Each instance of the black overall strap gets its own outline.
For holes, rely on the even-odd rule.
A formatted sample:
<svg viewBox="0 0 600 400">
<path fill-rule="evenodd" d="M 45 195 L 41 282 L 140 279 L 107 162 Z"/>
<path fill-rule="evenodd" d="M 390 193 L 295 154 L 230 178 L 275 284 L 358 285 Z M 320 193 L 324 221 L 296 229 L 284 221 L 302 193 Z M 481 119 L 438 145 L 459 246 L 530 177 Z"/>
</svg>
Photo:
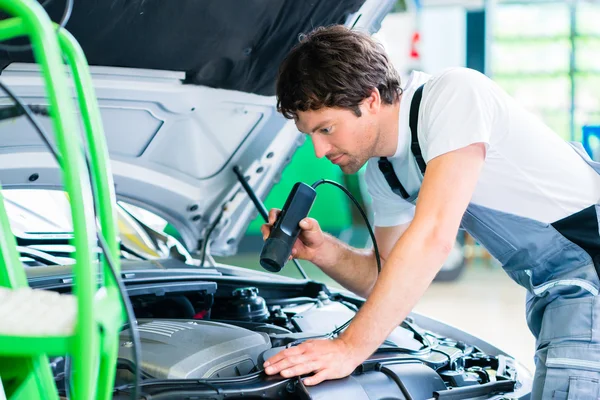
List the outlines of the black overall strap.
<svg viewBox="0 0 600 400">
<path fill-rule="evenodd" d="M 393 166 L 389 160 L 385 157 L 381 157 L 378 162 L 379 168 L 391 189 L 395 194 L 400 196 L 404 199 L 408 199 L 410 196 L 401 183 L 395 173 Z"/>
<path fill-rule="evenodd" d="M 416 160 L 420 170 L 424 175 L 426 168 L 426 164 L 423 158 L 418 138 L 418 120 L 419 110 L 423 92 L 424 84 L 416 90 L 411 102 L 411 106 L 409 120 L 409 125 L 410 127 L 412 140 L 411 141 L 411 150 Z"/>
<path fill-rule="evenodd" d="M 416 90 L 411 102 L 409 117 L 409 125 L 411 132 L 411 151 L 416 160 L 420 170 L 424 175 L 426 167 L 426 164 L 422 156 L 422 154 L 418 139 L 418 118 L 420 105 L 424 84 Z M 401 183 L 394 171 L 393 166 L 389 160 L 385 157 L 380 157 L 378 164 L 379 168 L 391 189 L 396 194 L 400 196 L 404 199 L 408 199 L 410 196 Z"/>
</svg>

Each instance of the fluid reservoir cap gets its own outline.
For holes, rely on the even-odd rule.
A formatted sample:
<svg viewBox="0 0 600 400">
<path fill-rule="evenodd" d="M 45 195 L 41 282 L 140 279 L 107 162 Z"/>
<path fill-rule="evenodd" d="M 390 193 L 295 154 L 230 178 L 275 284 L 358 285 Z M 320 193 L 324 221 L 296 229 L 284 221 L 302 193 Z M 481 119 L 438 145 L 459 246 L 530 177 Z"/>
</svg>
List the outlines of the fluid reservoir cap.
<svg viewBox="0 0 600 400">
<path fill-rule="evenodd" d="M 233 291 L 232 294 L 235 298 L 246 298 L 255 297 L 257 296 L 259 292 L 258 288 L 254 287 L 247 287 L 245 288 L 238 288 Z"/>
<path fill-rule="evenodd" d="M 227 313 L 229 318 L 251 321 L 261 321 L 267 319 L 269 316 L 269 312 L 264 298 L 258 296 L 258 288 L 254 287 L 237 288 L 232 292 L 233 300 L 229 312 Z"/>
</svg>

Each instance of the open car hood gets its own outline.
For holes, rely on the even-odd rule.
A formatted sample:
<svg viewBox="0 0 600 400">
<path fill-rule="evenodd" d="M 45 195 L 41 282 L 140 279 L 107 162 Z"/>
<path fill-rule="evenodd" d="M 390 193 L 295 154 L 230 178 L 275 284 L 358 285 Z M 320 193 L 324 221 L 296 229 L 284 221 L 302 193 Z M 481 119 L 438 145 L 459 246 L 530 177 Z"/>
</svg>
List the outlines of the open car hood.
<svg viewBox="0 0 600 400">
<path fill-rule="evenodd" d="M 79 41 L 88 57 L 108 143 L 117 195 L 120 199 L 147 209 L 166 219 L 178 230 L 189 251 L 198 249 L 206 231 L 222 211 L 222 216 L 212 235 L 211 252 L 218 255 L 232 255 L 256 211 L 232 169 L 237 166 L 260 198 L 265 198 L 302 139 L 293 122 L 285 120 L 275 109 L 274 84 L 279 63 L 297 41 L 298 35 L 318 26 L 341 23 L 372 32 L 378 31 L 382 19 L 393 6 L 394 0 L 244 1 L 147 1 L 77 0 L 67 28 Z M 0 122 L 0 178 L 3 188 L 62 188 L 61 175 L 57 165 L 28 122 L 22 118 Z M 1 79 L 28 104 L 47 105 L 44 86 L 37 67 L 26 52 L 0 55 Z M 62 12 L 61 2 L 51 2 L 47 11 L 56 21 Z M 52 132 L 51 120 L 39 117 L 47 132 Z M 0 102 L 6 106 L 11 101 L 1 93 Z M 36 181 L 28 179 L 38 173 Z"/>
</svg>

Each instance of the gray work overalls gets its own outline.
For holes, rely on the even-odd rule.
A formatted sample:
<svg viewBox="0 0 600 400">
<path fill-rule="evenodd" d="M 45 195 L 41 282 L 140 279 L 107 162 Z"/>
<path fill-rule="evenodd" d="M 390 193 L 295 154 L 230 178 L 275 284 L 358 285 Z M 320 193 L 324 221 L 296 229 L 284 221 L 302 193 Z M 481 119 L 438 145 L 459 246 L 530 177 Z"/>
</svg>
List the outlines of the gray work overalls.
<svg viewBox="0 0 600 400">
<path fill-rule="evenodd" d="M 460 225 L 502 263 L 504 269 L 513 280 L 527 289 L 526 311 L 528 326 L 535 337 L 537 348 L 535 357 L 536 367 L 531 399 L 600 399 L 600 299 L 598 295 L 600 287 L 600 204 L 595 204 L 568 217 L 550 224 L 498 211 L 474 204 L 468 204 Z M 421 171 L 426 169 L 420 152 L 416 127 L 418 107 L 422 94 L 422 85 L 414 95 L 411 107 L 412 152 Z M 380 168 L 393 191 L 412 202 L 416 200 L 416 194 L 410 197 L 390 172 L 389 160 L 380 159 Z M 600 163 L 592 161 L 579 143 L 572 143 L 572 148 L 600 175 Z"/>
</svg>

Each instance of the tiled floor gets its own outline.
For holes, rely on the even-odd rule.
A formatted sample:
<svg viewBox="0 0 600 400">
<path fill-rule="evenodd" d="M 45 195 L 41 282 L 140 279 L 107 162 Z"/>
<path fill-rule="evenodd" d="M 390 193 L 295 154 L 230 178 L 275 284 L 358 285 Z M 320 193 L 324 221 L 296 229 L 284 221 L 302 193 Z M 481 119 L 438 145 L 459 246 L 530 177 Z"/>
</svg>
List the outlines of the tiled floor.
<svg viewBox="0 0 600 400">
<path fill-rule="evenodd" d="M 512 281 L 501 268 L 481 265 L 467 267 L 457 281 L 450 283 L 434 282 L 416 307 L 415 311 L 444 322 L 466 331 L 487 341 L 518 359 L 533 372 L 534 368 L 533 358 L 535 341 L 526 324 L 524 307 L 525 303 L 525 290 Z"/>
</svg>

